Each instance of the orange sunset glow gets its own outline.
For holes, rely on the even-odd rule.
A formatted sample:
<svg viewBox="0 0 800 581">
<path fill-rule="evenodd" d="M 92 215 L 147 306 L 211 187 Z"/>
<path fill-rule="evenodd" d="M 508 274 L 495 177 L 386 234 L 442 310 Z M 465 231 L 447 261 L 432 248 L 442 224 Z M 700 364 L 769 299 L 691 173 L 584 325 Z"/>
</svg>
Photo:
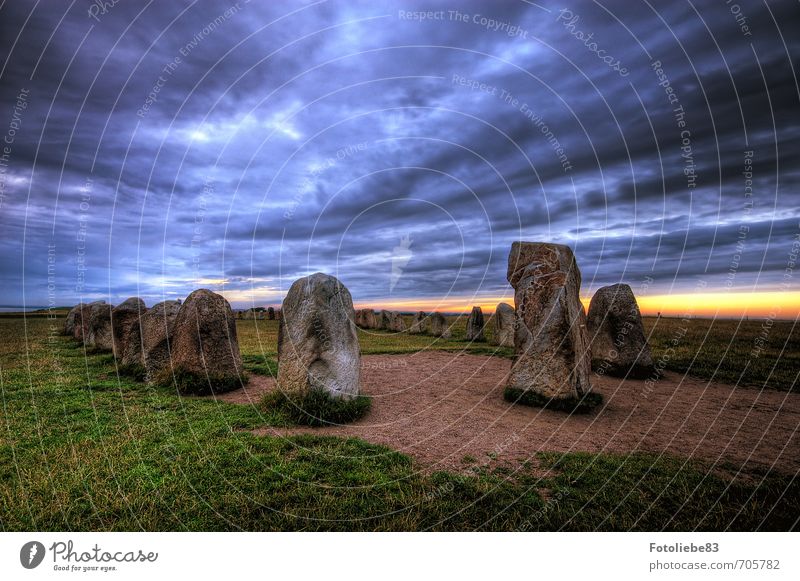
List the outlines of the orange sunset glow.
<svg viewBox="0 0 800 581">
<path fill-rule="evenodd" d="M 794 319 L 800 316 L 800 292 L 764 291 L 766 292 L 706 292 L 652 295 L 636 297 L 643 315 L 684 316 L 716 318 L 765 317 L 777 319 Z M 404 311 L 437 311 L 449 313 L 465 313 L 470 311 L 473 306 L 480 306 L 484 312 L 494 312 L 496 305 L 502 301 L 514 305 L 513 294 L 506 296 L 482 297 L 464 297 L 375 301 L 357 303 L 356 308 L 386 309 Z M 592 296 L 582 296 L 581 299 L 587 310 Z"/>
</svg>

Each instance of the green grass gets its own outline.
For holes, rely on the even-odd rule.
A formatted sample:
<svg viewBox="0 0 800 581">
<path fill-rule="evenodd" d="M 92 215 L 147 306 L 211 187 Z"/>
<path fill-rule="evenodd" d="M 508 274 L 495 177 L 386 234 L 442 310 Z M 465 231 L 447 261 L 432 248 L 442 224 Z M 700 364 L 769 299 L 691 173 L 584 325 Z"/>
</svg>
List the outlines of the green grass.
<svg viewBox="0 0 800 581">
<path fill-rule="evenodd" d="M 361 395 L 352 399 L 336 398 L 322 389 L 313 389 L 304 394 L 285 393 L 277 390 L 269 392 L 264 398 L 262 404 L 267 411 L 274 411 L 280 413 L 291 423 L 299 425 L 320 426 L 346 424 L 357 420 L 365 415 L 369 411 L 371 404 L 371 398 Z"/>
<path fill-rule="evenodd" d="M 476 463 L 464 467 L 465 473 L 423 473 L 407 455 L 359 440 L 321 436 L 270 437 L 254 435 L 253 429 L 286 424 L 280 412 L 178 395 L 174 389 L 149 386 L 117 373 L 113 357 L 102 353 L 86 354 L 82 346 L 65 337 L 50 331 L 47 318 L 0 320 L 0 529 L 7 531 L 34 530 L 706 530 L 784 530 L 796 528 L 800 507 L 800 482 L 789 474 L 750 472 L 745 479 L 732 479 L 730 467 L 706 466 L 679 458 L 644 454 L 541 454 L 520 468 Z M 239 327 L 245 366 L 274 372 L 275 327 L 271 321 L 241 321 Z M 364 353 L 411 349 L 412 341 L 431 342 L 431 338 L 400 339 L 393 346 L 390 339 L 365 340 Z M 470 347 L 453 340 L 444 347 L 472 351 Z"/>
<path fill-rule="evenodd" d="M 561 398 L 548 398 L 532 391 L 508 387 L 504 388 L 504 399 L 512 403 L 535 407 L 539 407 L 568 413 L 585 414 L 589 413 L 602 404 L 603 398 L 601 394 L 592 392 L 586 394 L 582 397 L 578 398 L 573 397 Z"/>
<path fill-rule="evenodd" d="M 163 369 L 153 377 L 154 384 L 166 388 L 176 389 L 181 395 L 203 395 L 220 394 L 240 388 L 247 380 L 246 375 L 239 376 L 216 373 L 211 369 L 204 372 L 198 372 L 179 366 L 174 366 Z"/>
<path fill-rule="evenodd" d="M 798 389 L 798 376 L 800 372 L 800 329 L 790 322 L 775 322 L 765 330 L 765 323 L 761 320 L 744 321 L 701 319 L 693 319 L 688 323 L 678 318 L 643 317 L 655 363 L 660 362 L 667 371 L 686 373 L 700 378 L 744 386 L 790 391 Z M 424 335 L 395 334 L 382 331 L 358 330 L 363 354 L 408 353 L 428 349 L 513 358 L 513 349 L 496 347 L 486 343 L 468 343 L 464 341 L 467 316 L 449 317 L 453 322 L 453 338 L 444 340 Z M 240 347 L 244 356 L 256 356 L 273 362 L 265 373 L 276 372 L 277 321 L 238 321 Z M 491 317 L 487 317 L 486 332 L 487 340 L 492 336 Z M 406 315 L 406 324 L 410 325 L 412 317 Z"/>
<path fill-rule="evenodd" d="M 717 319 L 691 319 L 644 317 L 644 323 L 656 366 L 662 362 L 667 370 L 688 374 L 698 377 L 737 385 L 789 391 L 798 390 L 798 375 L 800 371 L 800 330 L 795 323 L 778 321 L 770 324 L 762 320 L 741 321 Z"/>
</svg>

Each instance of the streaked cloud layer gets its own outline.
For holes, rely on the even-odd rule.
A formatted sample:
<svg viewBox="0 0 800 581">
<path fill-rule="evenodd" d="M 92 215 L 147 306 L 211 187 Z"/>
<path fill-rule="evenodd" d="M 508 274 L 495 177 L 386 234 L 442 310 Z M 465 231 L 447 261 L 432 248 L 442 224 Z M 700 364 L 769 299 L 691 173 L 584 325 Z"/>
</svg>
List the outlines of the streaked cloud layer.
<svg viewBox="0 0 800 581">
<path fill-rule="evenodd" d="M 626 2 L 540 6 L 526 2 L 223 2 L 120 2 L 102 11 L 91 3 L 5 3 L 2 8 L 2 133 L 8 138 L 0 218 L 4 252 L 0 256 L 3 304 L 73 304 L 79 297 L 118 300 L 137 294 L 150 303 L 204 286 L 223 291 L 237 306 L 277 304 L 294 279 L 319 270 L 339 276 L 360 304 L 481 304 L 509 294 L 504 268 L 512 240 L 549 240 L 571 245 L 579 258 L 587 297 L 600 286 L 625 280 L 645 296 L 769 292 L 795 300 L 798 217 L 800 98 L 796 73 L 800 11 L 796 2 L 742 2 L 739 20 L 726 3 L 652 5 Z"/>
</svg>

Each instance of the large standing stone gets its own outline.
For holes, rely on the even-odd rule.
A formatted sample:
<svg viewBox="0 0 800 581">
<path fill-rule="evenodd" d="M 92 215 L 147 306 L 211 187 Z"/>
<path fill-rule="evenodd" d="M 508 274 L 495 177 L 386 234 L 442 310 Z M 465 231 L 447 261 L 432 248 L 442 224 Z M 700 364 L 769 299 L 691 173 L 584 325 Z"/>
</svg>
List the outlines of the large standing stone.
<svg viewBox="0 0 800 581">
<path fill-rule="evenodd" d="M 170 339 L 172 335 L 173 326 L 181 305 L 181 300 L 168 300 L 155 305 L 140 317 L 139 324 L 132 327 L 128 340 L 125 344 L 122 360 L 122 366 L 143 366 L 147 381 L 153 381 L 159 372 L 170 367 Z"/>
<path fill-rule="evenodd" d="M 372 309 L 361 309 L 361 324 L 364 329 L 373 329 L 378 328 L 378 319 L 375 313 Z"/>
<path fill-rule="evenodd" d="M 385 310 L 381 310 L 378 315 L 377 329 L 386 330 L 390 330 L 392 322 L 392 315 L 391 311 Z"/>
<path fill-rule="evenodd" d="M 131 331 L 134 326 L 138 326 L 139 317 L 148 310 L 143 300 L 137 297 L 133 297 L 125 300 L 111 311 L 113 349 L 115 356 L 121 359 L 125 350 L 125 346 L 131 335 Z"/>
<path fill-rule="evenodd" d="M 69 311 L 65 320 L 64 329 L 63 334 L 69 336 L 74 336 L 75 332 L 76 326 L 80 325 L 80 318 L 81 308 L 82 304 L 78 304 Z"/>
<path fill-rule="evenodd" d="M 358 327 L 362 328 L 366 328 L 365 318 L 366 314 L 366 309 L 359 309 L 355 311 L 355 323 Z"/>
<path fill-rule="evenodd" d="M 411 325 L 409 329 L 409 334 L 424 334 L 428 325 L 428 318 L 426 312 L 420 311 L 415 314 Z"/>
<path fill-rule="evenodd" d="M 88 311 L 88 328 L 85 334 L 87 346 L 102 350 L 113 351 L 113 339 L 111 313 L 113 308 L 111 304 L 101 303 L 92 303 Z"/>
<path fill-rule="evenodd" d="M 501 303 L 497 305 L 493 319 L 493 331 L 491 343 L 501 347 L 514 347 L 514 337 L 515 311 L 513 307 L 506 303 Z"/>
<path fill-rule="evenodd" d="M 466 340 L 469 341 L 480 342 L 485 341 L 484 330 L 484 319 L 481 307 L 474 306 L 467 321 L 466 332 Z"/>
<path fill-rule="evenodd" d="M 275 320 L 275 311 L 274 307 L 268 307 L 267 312 L 267 319 L 270 320 Z"/>
<path fill-rule="evenodd" d="M 654 373 L 654 365 L 636 299 L 630 286 L 626 284 L 617 284 L 600 288 L 595 294 L 590 303 L 587 320 L 587 326 L 591 342 L 592 366 L 597 372 L 617 376 L 639 378 L 645 378 Z"/>
<path fill-rule="evenodd" d="M 90 315 L 92 307 L 96 305 L 101 305 L 106 303 L 103 300 L 90 303 L 83 303 L 75 307 L 79 310 L 75 316 L 75 324 L 73 330 L 73 337 L 77 340 L 84 342 L 88 344 Z"/>
<path fill-rule="evenodd" d="M 393 311 L 393 324 L 392 331 L 398 332 L 402 332 L 407 330 L 407 326 L 403 317 L 401 313 L 397 311 Z"/>
<path fill-rule="evenodd" d="M 199 289 L 190 294 L 180 308 L 174 323 L 171 343 L 172 367 L 172 377 L 163 370 L 158 378 L 159 384 L 174 378 L 179 392 L 186 394 L 196 394 L 219 393 L 240 387 L 243 381 L 241 357 L 238 344 L 236 325 L 230 305 L 224 297 L 206 289 Z"/>
<path fill-rule="evenodd" d="M 430 315 L 430 331 L 431 335 L 445 339 L 451 338 L 451 332 L 445 316 L 439 312 L 435 312 Z"/>
<path fill-rule="evenodd" d="M 334 396 L 349 399 L 359 395 L 360 350 L 354 318 L 354 310 L 351 295 L 345 286 L 334 277 L 320 272 L 296 281 L 291 286 L 283 302 L 278 341 L 279 368 L 277 381 L 279 389 L 285 393 L 307 394 L 310 390 L 321 389 Z"/>
<path fill-rule="evenodd" d="M 396 311 L 391 311 L 383 310 L 381 313 L 381 317 L 380 328 L 383 329 L 394 332 L 401 332 L 406 330 L 406 326 L 401 314 Z"/>
<path fill-rule="evenodd" d="M 507 277 L 514 289 L 517 317 L 515 336 L 515 357 L 509 377 L 508 388 L 519 391 L 530 391 L 544 399 L 567 400 L 579 398 L 590 391 L 590 367 L 589 346 L 585 313 L 579 297 L 581 276 L 572 250 L 568 246 L 548 243 L 514 242 L 509 257 Z"/>
</svg>

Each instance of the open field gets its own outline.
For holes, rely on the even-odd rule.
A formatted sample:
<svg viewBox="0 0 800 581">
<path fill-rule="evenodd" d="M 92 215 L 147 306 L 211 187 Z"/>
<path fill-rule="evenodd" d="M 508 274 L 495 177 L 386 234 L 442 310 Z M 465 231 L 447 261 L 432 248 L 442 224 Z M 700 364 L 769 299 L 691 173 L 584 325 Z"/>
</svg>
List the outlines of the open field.
<svg viewBox="0 0 800 581">
<path fill-rule="evenodd" d="M 287 430 L 283 419 L 254 407 L 199 398 L 181 398 L 169 390 L 149 387 L 118 375 L 111 354 L 85 354 L 80 344 L 50 333 L 47 319 L 4 318 L 0 323 L 0 525 L 3 530 L 469 530 L 784 530 L 798 527 L 800 485 L 793 470 L 751 466 L 741 474 L 731 465 L 650 452 L 541 451 L 511 467 L 502 461 L 503 446 L 498 447 L 498 458 L 461 456 L 462 467 L 432 472 L 412 457 L 359 439 L 327 436 L 327 430 L 291 436 L 264 436 L 265 429 Z M 798 371 L 797 338 L 790 323 L 774 323 L 765 348 L 753 357 L 753 343 L 761 332 L 761 322 L 744 323 L 732 340 L 736 322 L 695 320 L 685 333 L 676 319 L 645 319 L 656 360 L 665 355 L 675 337 L 679 337 L 666 368 L 733 383 L 741 374 L 746 385 L 786 391 L 794 386 Z M 412 353 L 422 350 L 462 351 L 483 356 L 494 350 L 486 344 L 468 345 L 462 341 L 463 318 L 453 340 L 360 332 L 364 354 Z M 251 375 L 275 373 L 276 322 L 239 321 L 240 347 Z M 689 382 L 687 389 L 699 389 L 700 382 Z"/>
<path fill-rule="evenodd" d="M 677 318 L 642 317 L 655 362 L 662 362 L 666 370 L 688 374 L 704 379 L 729 383 L 734 385 L 790 391 L 797 388 L 800 371 L 800 328 L 793 322 L 777 321 L 768 326 L 761 320 L 745 321 L 701 319 L 693 319 L 689 323 Z M 465 344 L 464 339 L 467 316 L 453 317 L 453 340 L 442 340 L 431 337 L 360 330 L 362 354 L 406 353 L 429 349 L 511 357 L 514 350 L 494 347 L 485 343 Z M 274 360 L 277 350 L 277 321 L 238 321 L 240 347 L 243 354 L 253 356 L 262 355 Z M 487 338 L 492 337 L 491 320 L 487 318 Z M 409 325 L 412 317 L 405 317 Z"/>
</svg>

